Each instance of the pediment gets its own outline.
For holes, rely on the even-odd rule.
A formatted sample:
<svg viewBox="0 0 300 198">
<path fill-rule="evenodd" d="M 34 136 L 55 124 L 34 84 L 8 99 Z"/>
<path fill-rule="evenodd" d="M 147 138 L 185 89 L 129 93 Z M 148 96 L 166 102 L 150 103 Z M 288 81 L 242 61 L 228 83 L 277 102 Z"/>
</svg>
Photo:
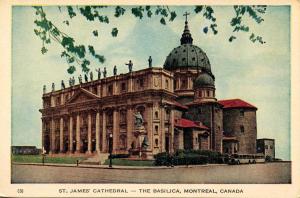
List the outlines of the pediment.
<svg viewBox="0 0 300 198">
<path fill-rule="evenodd" d="M 87 101 L 98 99 L 99 99 L 99 97 L 91 92 L 88 91 L 82 88 L 80 88 L 67 102 L 67 104 L 77 103 L 81 103 Z"/>
</svg>

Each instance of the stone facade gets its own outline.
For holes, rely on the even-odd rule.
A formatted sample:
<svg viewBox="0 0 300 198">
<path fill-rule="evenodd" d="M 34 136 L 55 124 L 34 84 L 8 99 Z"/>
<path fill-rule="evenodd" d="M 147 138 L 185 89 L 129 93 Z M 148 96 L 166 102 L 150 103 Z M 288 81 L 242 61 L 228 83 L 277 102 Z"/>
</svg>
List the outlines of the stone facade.
<svg viewBox="0 0 300 198">
<path fill-rule="evenodd" d="M 275 159 L 275 140 L 273 139 L 264 138 L 260 139 L 257 139 L 257 153 L 263 153 L 265 157 L 269 156 L 271 159 Z"/>
<path fill-rule="evenodd" d="M 242 154 L 246 154 L 250 153 L 251 154 L 255 154 L 256 152 L 256 142 L 257 134 L 256 113 L 256 109 L 240 108 L 235 108 L 233 109 L 224 109 L 223 112 L 223 120 L 224 132 L 226 136 L 231 136 L 235 137 L 238 142 L 237 146 L 238 148 L 238 153 Z"/>
<path fill-rule="evenodd" d="M 127 153 L 129 149 L 137 149 L 137 138 L 134 133 L 134 113 L 140 112 L 143 116 L 149 142 L 149 150 L 154 154 L 165 150 L 165 138 L 173 135 L 173 127 L 174 114 L 172 109 L 175 96 L 172 85 L 173 81 L 172 73 L 158 68 L 152 68 L 130 73 L 123 75 L 115 76 L 70 87 L 65 89 L 44 94 L 43 97 L 42 121 L 43 125 L 43 146 L 48 153 L 55 153 L 59 152 L 68 153 L 78 152 L 76 153 L 108 152 L 108 134 L 113 133 L 113 151 L 116 153 Z M 169 112 L 165 108 L 170 108 Z"/>
<path fill-rule="evenodd" d="M 163 68 L 155 68 L 151 67 L 141 70 L 90 81 L 71 86 L 57 91 L 53 90 L 43 94 L 43 107 L 40 111 L 42 115 L 42 146 L 48 154 L 61 153 L 69 154 L 78 153 L 91 154 L 109 152 L 109 138 L 112 134 L 112 153 L 137 155 L 142 150 L 149 157 L 161 152 L 173 152 L 179 149 L 211 150 L 219 152 L 232 153 L 256 153 L 256 112 L 257 108 L 239 99 L 232 100 L 218 101 L 216 97 L 215 80 L 207 55 L 198 47 L 192 44 L 193 40 L 189 31 L 187 20 L 181 40 L 181 45 L 173 49 L 167 57 Z M 135 117 L 139 112 L 143 120 L 142 126 L 137 126 Z M 146 147 L 141 148 L 144 141 L 146 141 Z"/>
</svg>

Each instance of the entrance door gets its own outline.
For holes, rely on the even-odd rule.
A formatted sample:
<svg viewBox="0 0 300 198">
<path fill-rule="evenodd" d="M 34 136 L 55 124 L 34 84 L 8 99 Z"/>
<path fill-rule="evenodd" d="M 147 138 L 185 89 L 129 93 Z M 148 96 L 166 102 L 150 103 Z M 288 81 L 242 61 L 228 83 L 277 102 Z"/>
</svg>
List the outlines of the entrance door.
<svg viewBox="0 0 300 198">
<path fill-rule="evenodd" d="M 184 129 L 184 149 L 187 150 L 193 149 L 193 144 L 192 131 L 188 129 Z"/>
</svg>

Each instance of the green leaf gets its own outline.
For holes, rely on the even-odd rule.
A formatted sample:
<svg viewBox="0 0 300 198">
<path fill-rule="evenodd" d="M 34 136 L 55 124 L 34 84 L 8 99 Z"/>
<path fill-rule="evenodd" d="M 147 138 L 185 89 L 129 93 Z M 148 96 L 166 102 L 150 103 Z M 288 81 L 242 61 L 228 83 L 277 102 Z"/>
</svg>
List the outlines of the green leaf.
<svg viewBox="0 0 300 198">
<path fill-rule="evenodd" d="M 69 63 L 73 63 L 75 61 L 74 57 L 70 57 L 68 58 L 67 59 L 68 64 Z"/>
<path fill-rule="evenodd" d="M 168 16 L 168 13 L 166 9 L 164 9 L 166 8 L 162 9 L 160 13 L 162 13 L 160 14 L 166 17 Z"/>
<path fill-rule="evenodd" d="M 177 15 L 175 11 L 173 11 L 171 12 L 170 21 L 173 21 L 176 17 Z"/>
<path fill-rule="evenodd" d="M 131 9 L 132 13 L 135 17 L 139 17 L 141 20 L 143 18 L 143 14 L 144 8 L 143 10 L 142 6 L 138 7 L 136 7 Z"/>
<path fill-rule="evenodd" d="M 166 22 L 164 18 L 162 17 L 160 20 L 160 22 L 161 24 L 166 25 Z"/>
<path fill-rule="evenodd" d="M 69 74 L 73 74 L 76 70 L 75 66 L 69 66 L 69 69 L 68 67 L 67 71 Z"/>
<path fill-rule="evenodd" d="M 123 16 L 126 10 L 123 8 L 119 6 L 118 5 L 115 9 L 115 15 L 113 16 L 118 17 L 120 17 L 122 14 Z"/>
<path fill-rule="evenodd" d="M 231 36 L 229 39 L 229 42 L 231 42 L 235 39 L 237 38 L 235 36 Z"/>
<path fill-rule="evenodd" d="M 100 63 L 104 63 L 105 61 L 105 57 L 101 55 L 95 54 L 94 58 L 95 56 L 96 60 L 97 58 Z"/>
<path fill-rule="evenodd" d="M 118 29 L 117 28 L 113 28 L 111 33 L 113 37 L 116 37 L 118 34 Z"/>
<path fill-rule="evenodd" d="M 70 21 L 66 20 L 62 22 L 69 26 L 69 22 Z"/>
<path fill-rule="evenodd" d="M 35 34 L 38 36 L 39 36 L 40 32 L 36 29 L 34 29 Z"/>
<path fill-rule="evenodd" d="M 85 6 L 83 7 L 82 7 L 79 9 L 82 15 L 86 17 L 87 20 L 92 21 L 94 20 L 94 16 L 91 11 L 91 6 Z"/>
<path fill-rule="evenodd" d="M 152 15 L 153 14 L 151 10 L 149 10 L 147 11 L 147 15 L 150 19 Z"/>
<path fill-rule="evenodd" d="M 98 36 L 98 32 L 99 31 L 95 30 L 94 29 L 93 34 L 96 38 Z"/>
<path fill-rule="evenodd" d="M 149 11 L 151 7 L 152 6 L 147 5 L 149 6 L 145 6 L 146 11 Z"/>
<path fill-rule="evenodd" d="M 42 54 L 44 54 L 49 50 L 44 47 L 42 47 L 41 50 Z"/>
<path fill-rule="evenodd" d="M 68 13 L 70 18 L 72 18 L 76 16 L 76 13 L 74 11 L 72 6 L 67 6 Z"/>
<path fill-rule="evenodd" d="M 109 21 L 109 18 L 106 16 L 98 16 L 98 20 L 102 23 L 107 23 L 108 25 Z"/>
<path fill-rule="evenodd" d="M 88 48 L 89 52 L 94 56 L 95 55 L 95 51 L 93 46 L 89 45 Z"/>
<path fill-rule="evenodd" d="M 202 11 L 203 7 L 204 6 L 195 6 L 195 10 L 194 8 L 195 13 L 200 13 Z"/>
</svg>

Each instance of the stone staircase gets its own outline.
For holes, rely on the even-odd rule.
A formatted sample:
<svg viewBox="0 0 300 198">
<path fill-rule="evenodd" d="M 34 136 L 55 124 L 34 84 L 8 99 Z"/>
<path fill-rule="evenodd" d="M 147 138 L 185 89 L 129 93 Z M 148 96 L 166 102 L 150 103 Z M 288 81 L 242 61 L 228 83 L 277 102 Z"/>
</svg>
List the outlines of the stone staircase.
<svg viewBox="0 0 300 198">
<path fill-rule="evenodd" d="M 97 165 L 105 164 L 104 163 L 107 158 L 108 160 L 109 154 L 110 153 L 99 153 L 101 154 L 96 154 L 86 159 L 79 163 L 82 164 Z"/>
</svg>

